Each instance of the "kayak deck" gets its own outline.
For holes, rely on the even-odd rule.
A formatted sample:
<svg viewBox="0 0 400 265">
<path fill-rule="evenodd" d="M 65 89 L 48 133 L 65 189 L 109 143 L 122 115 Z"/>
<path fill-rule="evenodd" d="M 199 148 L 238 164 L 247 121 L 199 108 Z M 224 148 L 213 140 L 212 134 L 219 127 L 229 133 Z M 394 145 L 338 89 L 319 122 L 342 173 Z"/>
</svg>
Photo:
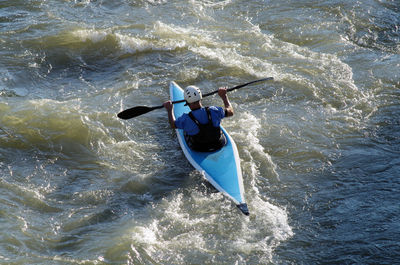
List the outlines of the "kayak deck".
<svg viewBox="0 0 400 265">
<path fill-rule="evenodd" d="M 248 207 L 244 199 L 244 193 L 242 176 L 238 151 L 235 143 L 225 129 L 221 125 L 221 128 L 227 139 L 227 144 L 219 150 L 211 152 L 197 152 L 190 149 L 185 140 L 184 133 L 182 129 L 176 129 L 177 134 L 180 145 L 186 157 L 195 169 L 199 170 L 214 187 L 232 200 L 245 215 L 249 215 Z M 170 87 L 170 95 L 172 101 L 183 100 L 183 91 L 175 82 L 171 82 Z M 180 117 L 182 114 L 190 112 L 190 108 L 184 105 L 184 103 L 178 103 L 174 105 L 174 111 L 175 117 Z"/>
</svg>

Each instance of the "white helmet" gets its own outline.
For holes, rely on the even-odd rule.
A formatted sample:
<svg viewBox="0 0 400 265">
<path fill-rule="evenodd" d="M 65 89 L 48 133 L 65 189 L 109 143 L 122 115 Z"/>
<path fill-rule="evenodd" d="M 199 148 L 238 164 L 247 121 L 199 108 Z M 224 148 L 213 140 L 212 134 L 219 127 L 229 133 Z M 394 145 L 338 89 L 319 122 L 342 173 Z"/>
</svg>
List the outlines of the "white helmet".
<svg viewBox="0 0 400 265">
<path fill-rule="evenodd" d="M 184 91 L 184 99 L 188 102 L 186 103 L 191 103 L 196 102 L 202 99 L 202 94 L 199 88 L 196 86 L 190 85 L 192 86 L 187 86 Z"/>
</svg>

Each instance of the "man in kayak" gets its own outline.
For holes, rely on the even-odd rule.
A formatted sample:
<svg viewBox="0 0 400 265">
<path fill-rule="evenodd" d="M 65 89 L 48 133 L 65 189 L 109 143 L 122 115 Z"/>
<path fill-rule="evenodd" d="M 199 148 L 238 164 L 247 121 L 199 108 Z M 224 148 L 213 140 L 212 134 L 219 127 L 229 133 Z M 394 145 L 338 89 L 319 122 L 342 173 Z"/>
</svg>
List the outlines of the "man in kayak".
<svg viewBox="0 0 400 265">
<path fill-rule="evenodd" d="M 223 147 L 226 143 L 226 139 L 220 127 L 220 123 L 223 118 L 231 116 L 234 114 L 233 108 L 229 101 L 226 88 L 219 88 L 218 93 L 224 104 L 224 108 L 215 106 L 203 107 L 201 102 L 202 98 L 202 94 L 199 88 L 195 86 L 189 86 L 184 89 L 184 98 L 186 101 L 186 105 L 190 106 L 191 112 L 187 114 L 186 113 L 175 119 L 173 111 L 173 105 L 171 101 L 167 101 L 163 104 L 168 113 L 169 122 L 172 129 L 183 129 L 185 134 L 185 139 L 189 147 L 194 150 L 204 152 L 208 152 L 217 150 Z"/>
</svg>

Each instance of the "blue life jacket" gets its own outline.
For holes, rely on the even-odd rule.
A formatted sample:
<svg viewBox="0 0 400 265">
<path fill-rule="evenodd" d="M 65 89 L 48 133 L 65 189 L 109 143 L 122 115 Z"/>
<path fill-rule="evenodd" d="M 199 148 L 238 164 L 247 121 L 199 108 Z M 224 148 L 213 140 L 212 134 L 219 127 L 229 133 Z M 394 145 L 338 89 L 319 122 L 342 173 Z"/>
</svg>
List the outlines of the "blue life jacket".
<svg viewBox="0 0 400 265">
<path fill-rule="evenodd" d="M 204 108 L 206 109 L 208 120 L 206 124 L 201 124 L 194 116 L 192 112 L 188 114 L 192 121 L 197 125 L 199 129 L 199 133 L 195 135 L 189 135 L 185 134 L 185 139 L 187 143 L 190 148 L 196 151 L 205 152 L 210 152 L 218 150 L 224 146 L 227 142 L 225 136 L 222 131 L 220 127 L 214 127 L 212 123 L 211 113 L 208 107 Z"/>
</svg>

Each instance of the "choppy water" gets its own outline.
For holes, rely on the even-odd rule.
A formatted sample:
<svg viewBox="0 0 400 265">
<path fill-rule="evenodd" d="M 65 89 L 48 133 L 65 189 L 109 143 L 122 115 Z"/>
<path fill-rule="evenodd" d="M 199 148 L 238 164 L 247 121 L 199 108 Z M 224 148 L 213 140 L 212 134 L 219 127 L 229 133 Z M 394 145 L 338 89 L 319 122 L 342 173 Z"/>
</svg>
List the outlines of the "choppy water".
<svg viewBox="0 0 400 265">
<path fill-rule="evenodd" d="M 400 262 L 400 104 L 400 4 L 399 0 L 333 1 L 228 1 L 166 1 L 13 0 L 0 3 L 0 264 L 394 264 Z M 165 111 L 158 110 L 128 121 L 119 120 L 115 114 L 124 109 L 138 105 L 157 106 L 168 98 L 168 85 L 173 79 L 182 85 L 197 84 L 207 93 L 221 86 L 231 86 L 272 75 L 275 81 L 238 90 L 229 95 L 237 114 L 223 123 L 238 145 L 242 166 L 245 190 L 251 216 L 243 216 L 230 201 L 210 188 L 199 173 L 193 170 L 180 150 L 175 134 L 169 127 Z M 220 104 L 218 97 L 205 99 L 205 104 Z"/>
</svg>

